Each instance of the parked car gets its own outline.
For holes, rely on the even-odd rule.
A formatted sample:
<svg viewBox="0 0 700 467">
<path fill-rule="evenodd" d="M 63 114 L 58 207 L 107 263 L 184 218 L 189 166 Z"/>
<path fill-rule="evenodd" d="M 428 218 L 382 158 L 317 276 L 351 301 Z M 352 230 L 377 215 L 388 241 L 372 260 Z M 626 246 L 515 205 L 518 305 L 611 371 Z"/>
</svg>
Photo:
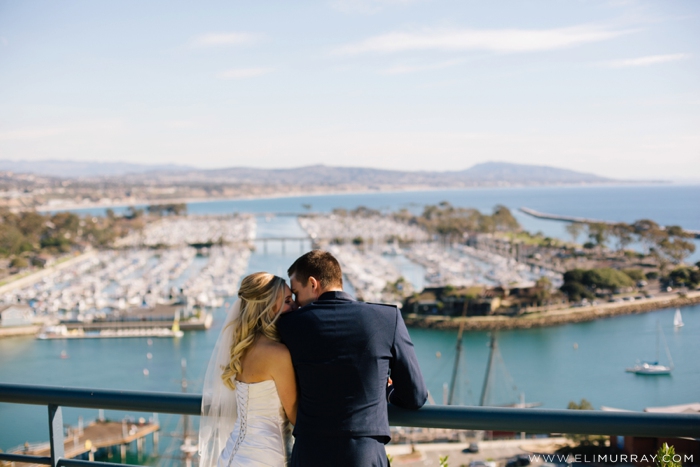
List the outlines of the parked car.
<svg viewBox="0 0 700 467">
<path fill-rule="evenodd" d="M 479 452 L 479 447 L 478 443 L 474 442 L 471 442 L 468 447 L 463 450 L 463 452 L 468 453 L 475 453 Z"/>
</svg>

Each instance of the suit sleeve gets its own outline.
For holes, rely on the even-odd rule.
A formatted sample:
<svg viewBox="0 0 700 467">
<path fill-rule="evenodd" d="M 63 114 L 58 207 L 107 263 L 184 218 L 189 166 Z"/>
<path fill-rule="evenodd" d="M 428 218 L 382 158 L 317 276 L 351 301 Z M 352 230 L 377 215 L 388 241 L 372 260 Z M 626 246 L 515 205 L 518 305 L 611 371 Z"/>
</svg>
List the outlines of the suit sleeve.
<svg viewBox="0 0 700 467">
<path fill-rule="evenodd" d="M 417 359 L 413 345 L 404 322 L 398 309 L 396 309 L 396 322 L 394 340 L 392 348 L 391 375 L 393 385 L 388 388 L 388 399 L 390 403 L 403 408 L 412 409 L 418 409 L 424 405 L 428 397 L 428 393 Z"/>
</svg>

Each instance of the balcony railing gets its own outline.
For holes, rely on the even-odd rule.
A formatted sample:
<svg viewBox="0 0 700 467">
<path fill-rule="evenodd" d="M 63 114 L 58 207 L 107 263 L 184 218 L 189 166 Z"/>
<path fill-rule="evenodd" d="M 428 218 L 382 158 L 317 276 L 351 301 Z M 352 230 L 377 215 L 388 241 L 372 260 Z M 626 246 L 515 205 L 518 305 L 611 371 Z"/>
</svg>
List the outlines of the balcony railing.
<svg viewBox="0 0 700 467">
<path fill-rule="evenodd" d="M 419 410 L 413 411 L 389 406 L 389 423 L 394 426 L 478 430 L 490 430 L 537 433 L 566 433 L 629 436 L 675 438 L 685 437 L 700 438 L 700 415 L 690 414 L 674 414 L 535 409 L 446 406 L 426 406 Z M 0 402 L 47 406 L 51 454 L 47 457 L 0 453 L 0 460 L 50 465 L 54 467 L 82 467 L 89 466 L 118 467 L 123 464 L 95 462 L 64 458 L 64 439 L 61 406 L 71 407 L 191 415 L 200 415 L 201 395 L 172 393 L 143 392 L 5 384 L 0 384 Z"/>
</svg>

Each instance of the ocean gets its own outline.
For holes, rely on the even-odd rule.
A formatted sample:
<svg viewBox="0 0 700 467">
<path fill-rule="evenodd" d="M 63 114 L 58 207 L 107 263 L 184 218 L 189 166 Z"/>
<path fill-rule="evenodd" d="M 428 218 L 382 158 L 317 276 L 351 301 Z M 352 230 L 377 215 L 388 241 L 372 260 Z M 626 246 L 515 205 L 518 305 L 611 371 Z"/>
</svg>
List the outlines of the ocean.
<svg viewBox="0 0 700 467">
<path fill-rule="evenodd" d="M 637 411 L 645 407 L 700 402 L 700 305 L 681 309 L 686 326 L 676 331 L 672 326 L 673 310 L 662 310 L 645 314 L 622 316 L 592 322 L 526 330 L 500 331 L 497 335 L 502 361 L 497 367 L 496 384 L 488 396 L 495 403 L 510 403 L 523 392 L 526 402 L 538 402 L 547 408 L 565 408 L 569 401 L 589 400 L 595 407 L 608 406 Z M 447 201 L 455 205 L 489 211 L 498 203 L 513 209 L 523 206 L 549 213 L 628 222 L 647 217 L 664 225 L 675 225 L 700 231 L 700 186 L 650 185 L 502 188 L 331 195 L 190 203 L 190 214 L 209 214 L 239 212 L 266 213 L 301 213 L 309 203 L 313 211 L 327 212 L 337 207 L 349 209 L 362 206 L 385 210 L 406 208 L 419 213 L 424 205 Z M 215 324 L 207 331 L 186 333 L 181 339 L 140 339 L 36 340 L 30 337 L 0 338 L 0 381 L 10 383 L 171 392 L 180 392 L 181 360 L 186 359 L 190 392 L 200 392 L 207 362 L 225 315 L 224 308 L 215 311 Z M 410 329 L 411 335 L 431 394 L 437 403 L 442 403 L 444 384 L 449 382 L 455 357 L 456 331 Z M 26 442 L 48 441 L 47 407 L 0 404 L 0 449 L 6 450 Z M 456 393 L 460 404 L 479 404 L 488 354 L 489 332 L 466 332 Z M 263 270 L 284 276 L 289 263 L 311 246 L 306 242 L 269 243 L 267 249 L 259 248 L 252 254 L 247 272 Z M 623 371 L 638 359 L 654 359 L 657 322 L 662 327 L 675 367 L 671 377 L 642 377 Z M 279 216 L 268 219 L 258 217 L 258 237 L 299 236 L 304 235 L 294 217 Z M 563 223 L 536 219 L 514 211 L 524 228 L 566 239 Z M 161 453 L 178 442 L 167 434 L 178 431 L 179 416 L 161 414 Z M 97 410 L 64 408 L 64 423 L 75 425 L 81 414 L 86 421 L 96 418 Z M 107 411 L 108 418 L 118 419 L 127 414 Z M 70 357 L 61 360 L 62 350 Z M 94 213 L 100 210 L 80 211 Z"/>
</svg>

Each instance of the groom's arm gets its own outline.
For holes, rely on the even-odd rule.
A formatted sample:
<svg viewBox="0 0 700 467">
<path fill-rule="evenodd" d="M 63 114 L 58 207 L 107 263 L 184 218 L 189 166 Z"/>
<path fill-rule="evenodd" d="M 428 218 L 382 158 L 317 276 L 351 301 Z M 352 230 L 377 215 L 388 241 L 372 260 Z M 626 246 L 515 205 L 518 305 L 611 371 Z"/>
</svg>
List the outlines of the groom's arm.
<svg viewBox="0 0 700 467">
<path fill-rule="evenodd" d="M 428 397 L 428 393 L 417 359 L 413 345 L 404 322 L 398 309 L 396 309 L 396 322 L 394 340 L 392 348 L 392 359 L 390 363 L 392 384 L 387 389 L 388 401 L 397 406 L 410 409 L 418 409 L 424 405 Z"/>
</svg>

